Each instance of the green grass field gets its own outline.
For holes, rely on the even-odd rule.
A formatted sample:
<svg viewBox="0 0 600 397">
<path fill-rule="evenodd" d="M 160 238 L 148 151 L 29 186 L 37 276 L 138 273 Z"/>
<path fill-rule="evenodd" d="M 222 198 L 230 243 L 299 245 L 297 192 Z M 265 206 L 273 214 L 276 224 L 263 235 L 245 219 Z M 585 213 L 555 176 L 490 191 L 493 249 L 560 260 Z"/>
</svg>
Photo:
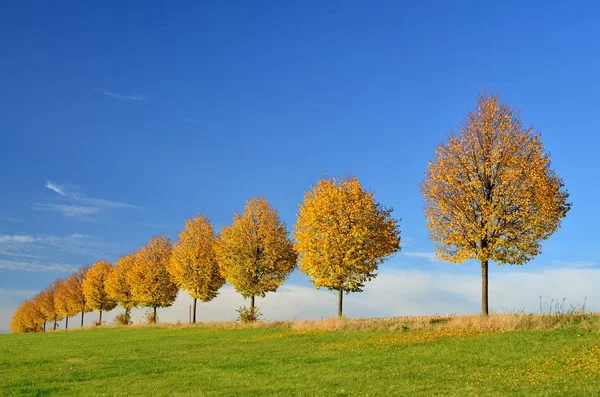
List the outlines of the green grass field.
<svg viewBox="0 0 600 397">
<path fill-rule="evenodd" d="M 255 328 L 183 327 L 153 327 L 105 328 L 34 334 L 0 335 L 0 394 L 4 396 L 44 396 L 48 395 L 81 396 L 261 396 L 276 395 L 309 396 L 476 395 L 600 395 L 600 333 L 581 324 L 569 324 L 554 330 L 482 331 L 475 328 L 440 328 L 413 330 L 350 330 L 326 331 L 315 329 L 296 329 L 289 323 Z"/>
</svg>

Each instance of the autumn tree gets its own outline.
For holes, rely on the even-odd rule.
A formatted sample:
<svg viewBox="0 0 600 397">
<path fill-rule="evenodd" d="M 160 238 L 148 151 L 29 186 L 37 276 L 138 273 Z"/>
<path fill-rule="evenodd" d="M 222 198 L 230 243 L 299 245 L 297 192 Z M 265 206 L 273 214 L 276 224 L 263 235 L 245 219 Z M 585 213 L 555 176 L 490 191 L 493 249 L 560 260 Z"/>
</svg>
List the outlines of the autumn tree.
<svg viewBox="0 0 600 397">
<path fill-rule="evenodd" d="M 65 280 L 65 292 L 67 296 L 68 303 L 71 307 L 71 309 L 76 309 L 76 312 L 81 312 L 81 327 L 83 327 L 84 321 L 84 313 L 94 310 L 88 305 L 83 289 L 83 283 L 85 276 L 89 269 L 89 267 L 85 266 L 74 272 L 70 277 Z"/>
<path fill-rule="evenodd" d="M 44 331 L 42 325 L 44 322 L 44 318 L 37 305 L 34 300 L 27 300 L 20 305 L 15 312 L 11 321 L 10 328 L 12 333 L 23 333 Z"/>
<path fill-rule="evenodd" d="M 269 292 L 274 292 L 286 279 L 296 266 L 297 256 L 295 252 L 284 223 L 279 219 L 277 211 L 263 198 L 253 198 L 247 202 L 242 214 L 235 213 L 233 223 L 229 226 L 224 227 L 216 241 L 215 250 L 221 273 L 230 284 L 245 298 L 250 298 L 251 311 L 255 309 L 255 296 L 263 297 Z"/>
<path fill-rule="evenodd" d="M 209 220 L 199 214 L 196 218 L 186 220 L 185 227 L 179 234 L 179 240 L 175 242 L 168 270 L 172 279 L 180 289 L 186 290 L 193 299 L 193 323 L 196 323 L 196 304 L 198 299 L 203 302 L 208 302 L 216 297 L 225 280 L 220 273 L 214 250 L 215 235 L 214 230 Z"/>
<path fill-rule="evenodd" d="M 58 321 L 62 320 L 62 315 L 59 314 L 56 305 L 55 296 L 55 292 L 58 284 L 55 282 L 48 287 L 37 295 L 37 300 L 38 306 L 40 311 L 46 319 L 53 322 L 53 330 L 56 330 Z"/>
<path fill-rule="evenodd" d="M 300 207 L 294 233 L 301 272 L 309 276 L 313 284 L 318 288 L 324 287 L 338 292 L 338 317 L 342 316 L 343 293 L 361 292 L 366 282 L 376 277 L 378 266 L 389 256 L 400 250 L 400 233 L 398 223 L 391 215 L 393 209 L 384 207 L 375 200 L 373 192 L 365 191 L 356 177 L 350 177 L 343 179 L 332 178 L 320 180 L 312 189 L 304 194 L 304 200 Z"/>
<path fill-rule="evenodd" d="M 133 299 L 141 305 L 147 307 L 152 308 L 154 317 L 152 321 L 156 321 L 156 311 L 158 307 L 168 307 L 172 305 L 176 298 L 178 291 L 176 284 L 171 280 L 170 275 L 167 270 L 171 254 L 171 247 L 169 239 L 163 236 L 158 236 L 150 239 L 148 244 L 141 247 L 136 253 L 133 263 L 126 276 L 127 281 L 131 287 Z"/>
<path fill-rule="evenodd" d="M 482 278 L 482 315 L 488 315 L 488 267 L 490 260 L 502 264 L 522 265 L 541 252 L 541 243 L 559 228 L 571 205 L 561 179 L 551 167 L 550 158 L 545 150 L 539 133 L 534 133 L 533 128 L 523 129 L 521 116 L 508 105 L 501 102 L 499 97 L 484 95 L 478 98 L 476 110 L 470 112 L 458 131 L 436 149 L 434 160 L 430 162 L 421 189 L 425 202 L 425 214 L 432 242 L 436 245 L 436 255 L 439 259 L 457 263 L 472 259 L 480 261 Z"/>
<path fill-rule="evenodd" d="M 60 279 L 55 282 L 54 298 L 55 308 L 58 316 L 65 318 L 65 329 L 68 329 L 69 318 L 74 316 L 78 311 L 79 308 L 76 302 L 72 299 L 71 294 L 69 290 L 69 286 L 66 279 Z"/>
<path fill-rule="evenodd" d="M 135 254 L 127 254 L 127 255 L 120 257 L 109 274 L 105 282 L 105 288 L 109 299 L 118 302 L 119 305 L 125 309 L 125 315 L 127 319 L 129 318 L 131 309 L 137 305 L 137 303 L 134 299 L 132 289 L 127 279 L 127 275 L 134 264 L 135 258 Z"/>
<path fill-rule="evenodd" d="M 86 274 L 83 280 L 82 287 L 86 302 L 88 307 L 99 311 L 99 319 L 97 323 L 102 324 L 102 315 L 103 311 L 109 311 L 115 308 L 118 302 L 110 298 L 106 290 L 106 281 L 112 271 L 112 267 L 111 264 L 105 261 L 100 261 L 93 264 Z"/>
</svg>

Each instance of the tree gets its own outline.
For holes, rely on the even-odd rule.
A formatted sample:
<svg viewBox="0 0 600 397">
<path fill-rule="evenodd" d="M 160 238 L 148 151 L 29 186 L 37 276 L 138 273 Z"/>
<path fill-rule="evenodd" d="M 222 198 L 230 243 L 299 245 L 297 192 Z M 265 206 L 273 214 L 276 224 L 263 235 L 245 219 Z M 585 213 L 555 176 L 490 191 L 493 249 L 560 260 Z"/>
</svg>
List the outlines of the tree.
<svg viewBox="0 0 600 397">
<path fill-rule="evenodd" d="M 193 299 L 193 323 L 196 323 L 196 304 L 198 298 L 203 302 L 209 302 L 217 296 L 219 290 L 226 280 L 221 276 L 214 249 L 215 234 L 212 226 L 207 218 L 199 215 L 195 218 L 186 220 L 185 227 L 179 234 L 179 240 L 175 242 L 168 270 L 172 279 L 179 288 L 187 291 Z"/>
<path fill-rule="evenodd" d="M 62 316 L 58 312 L 56 305 L 55 297 L 55 293 L 58 283 L 54 282 L 47 288 L 41 292 L 37 296 L 37 301 L 38 307 L 43 316 L 48 320 L 53 320 L 53 330 L 56 330 L 57 326 L 57 322 L 61 320 Z"/>
<path fill-rule="evenodd" d="M 15 312 L 11 321 L 10 328 L 12 333 L 19 333 L 38 332 L 43 330 L 42 325 L 44 320 L 38 308 L 34 302 L 29 300 L 22 303 Z"/>
<path fill-rule="evenodd" d="M 74 272 L 70 277 L 65 280 L 65 291 L 67 295 L 68 303 L 71 307 L 71 309 L 75 309 L 76 311 L 81 313 L 81 322 L 80 326 L 83 327 L 84 321 L 84 313 L 94 310 L 89 306 L 83 291 L 83 280 L 90 267 L 86 266 Z"/>
<path fill-rule="evenodd" d="M 286 279 L 296 266 L 297 257 L 285 226 L 279 219 L 277 211 L 263 198 L 252 199 L 247 202 L 242 214 L 235 213 L 233 223 L 229 226 L 222 228 L 220 236 L 216 238 L 215 250 L 221 273 L 228 282 L 245 298 L 250 298 L 252 311 L 255 306 L 255 296 L 263 297 L 269 292 L 274 292 Z"/>
<path fill-rule="evenodd" d="M 168 238 L 163 236 L 158 236 L 150 239 L 148 244 L 143 246 L 136 252 L 132 267 L 127 274 L 127 281 L 130 285 L 134 300 L 143 306 L 153 308 L 153 321 L 156 321 L 156 311 L 158 307 L 168 307 L 172 305 L 176 298 L 178 291 L 176 284 L 172 282 L 167 269 L 171 254 L 171 246 Z"/>
<path fill-rule="evenodd" d="M 105 288 L 108 295 L 109 299 L 116 301 L 119 305 L 125 309 L 125 316 L 129 318 L 131 309 L 137 305 L 137 302 L 134 300 L 131 286 L 127 280 L 127 275 L 134 264 L 135 258 L 135 254 L 128 254 L 121 257 L 115 264 L 111 272 L 109 273 L 105 283 Z"/>
<path fill-rule="evenodd" d="M 436 257 L 455 263 L 473 259 L 480 261 L 482 277 L 482 315 L 488 315 L 488 261 L 495 261 L 500 265 L 507 264 L 522 265 L 541 252 L 541 243 L 557 230 L 571 206 L 561 178 L 551 168 L 549 155 L 545 153 L 540 134 L 535 134 L 532 127 L 524 130 L 520 115 L 498 97 L 485 94 L 478 98 L 476 110 L 468 113 L 466 120 L 453 135 L 436 149 L 434 161 L 430 162 L 421 189 L 425 202 L 425 214 L 432 242 L 436 245 Z"/>
<path fill-rule="evenodd" d="M 75 315 L 78 311 L 78 305 L 73 301 L 69 290 L 69 286 L 66 279 L 60 279 L 55 282 L 56 285 L 54 293 L 54 297 L 55 307 L 58 315 L 65 318 L 65 329 L 68 329 L 68 322 L 69 318 Z"/>
<path fill-rule="evenodd" d="M 366 282 L 376 277 L 377 268 L 388 256 L 400 251 L 400 234 L 398 223 L 391 215 L 393 209 L 384 207 L 374 200 L 374 193 L 364 190 L 356 177 L 350 177 L 343 179 L 322 179 L 309 191 L 304 194 L 304 200 L 300 207 L 294 234 L 301 272 L 309 276 L 313 284 L 318 288 L 324 287 L 338 291 L 338 317 L 342 317 L 342 307 L 343 293 L 361 292 Z"/>
<path fill-rule="evenodd" d="M 100 261 L 93 264 L 86 274 L 83 280 L 82 287 L 87 304 L 89 308 L 99 310 L 99 318 L 98 323 L 102 325 L 102 311 L 109 311 L 115 308 L 117 304 L 117 302 L 109 297 L 105 287 L 107 279 L 112 271 L 112 267 L 111 264 L 105 261 Z"/>
</svg>

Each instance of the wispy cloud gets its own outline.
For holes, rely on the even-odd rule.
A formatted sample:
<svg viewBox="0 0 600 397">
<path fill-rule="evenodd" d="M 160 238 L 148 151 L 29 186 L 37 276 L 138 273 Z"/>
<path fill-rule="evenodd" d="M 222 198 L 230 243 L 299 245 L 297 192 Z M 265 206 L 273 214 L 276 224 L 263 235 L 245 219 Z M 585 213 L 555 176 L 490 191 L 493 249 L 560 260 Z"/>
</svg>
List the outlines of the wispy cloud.
<svg viewBox="0 0 600 397">
<path fill-rule="evenodd" d="M 5 243 L 7 242 L 23 244 L 26 243 L 31 243 L 35 241 L 35 237 L 28 235 L 0 235 L 0 243 Z"/>
<path fill-rule="evenodd" d="M 122 102 L 129 102 L 146 103 L 150 102 L 146 95 L 134 94 L 130 95 L 122 94 L 117 92 L 113 92 L 105 89 L 96 88 L 95 90 L 102 93 L 106 96 L 110 97 L 115 98 Z"/>
<path fill-rule="evenodd" d="M 38 203 L 33 206 L 33 210 L 57 212 L 67 217 L 73 217 L 90 220 L 91 216 L 108 209 L 140 208 L 131 204 L 103 199 L 97 198 L 89 198 L 82 194 L 79 186 L 71 184 L 60 184 L 49 180 L 43 185 L 47 188 L 58 194 L 62 198 L 68 203 Z"/>
<path fill-rule="evenodd" d="M 69 265 L 52 263 L 48 264 L 35 261 L 20 261 L 0 259 L 0 269 L 5 270 L 21 271 L 30 272 L 71 272 L 75 271 L 78 267 Z"/>
<path fill-rule="evenodd" d="M 0 235 L 0 253 L 1 259 L 10 259 L 16 257 L 24 257 L 38 259 L 53 258 L 64 256 L 72 257 L 74 255 L 85 258 L 98 258 L 105 257 L 110 254 L 114 254 L 119 252 L 119 245 L 104 242 L 82 234 L 77 233 L 64 236 L 44 235 Z"/>
<path fill-rule="evenodd" d="M 24 222 L 24 221 L 9 217 L 0 217 L 0 221 L 16 223 L 20 223 Z"/>
<path fill-rule="evenodd" d="M 591 261 L 573 261 L 557 260 L 553 260 L 549 263 L 554 266 L 566 268 L 590 268 L 595 266 L 597 262 Z"/>
<path fill-rule="evenodd" d="M 403 255 L 410 257 L 419 258 L 423 258 L 433 262 L 438 262 L 440 261 L 436 259 L 435 253 L 431 252 L 402 252 Z"/>
<path fill-rule="evenodd" d="M 83 206 L 74 205 L 56 204 L 47 204 L 38 203 L 33 206 L 33 210 L 46 211 L 57 212 L 65 216 L 70 217 L 83 217 L 91 215 L 97 214 L 101 209 L 97 207 Z"/>
<path fill-rule="evenodd" d="M 56 184 L 51 181 L 47 181 L 45 185 L 44 186 L 49 189 L 63 196 L 67 195 L 66 194 L 65 189 L 66 191 L 66 188 L 57 184 Z"/>
</svg>

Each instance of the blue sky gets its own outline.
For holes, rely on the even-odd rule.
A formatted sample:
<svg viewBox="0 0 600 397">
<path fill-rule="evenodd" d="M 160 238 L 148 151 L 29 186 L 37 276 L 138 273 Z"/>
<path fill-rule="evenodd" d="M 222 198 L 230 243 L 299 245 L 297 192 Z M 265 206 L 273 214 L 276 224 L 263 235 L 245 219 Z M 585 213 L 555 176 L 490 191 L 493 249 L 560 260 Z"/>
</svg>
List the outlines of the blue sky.
<svg viewBox="0 0 600 397">
<path fill-rule="evenodd" d="M 0 32 L 2 91 L 0 98 L 0 185 L 0 329 L 4 329 L 15 305 L 69 270 L 104 258 L 112 261 L 143 244 L 149 236 L 164 233 L 174 239 L 186 218 L 202 212 L 219 228 L 228 223 L 250 197 L 262 195 L 275 205 L 291 229 L 302 193 L 323 176 L 356 175 L 402 222 L 403 252 L 383 265 L 381 278 L 449 275 L 477 280 L 479 269 L 476 264 L 452 265 L 432 261 L 418 187 L 435 146 L 446 138 L 484 90 L 501 94 L 503 100 L 522 110 L 524 122 L 541 133 L 556 170 L 564 179 L 574 205 L 560 230 L 544 244 L 542 255 L 523 267 L 493 268 L 491 278 L 526 275 L 539 278 L 539 294 L 556 299 L 566 295 L 581 304 L 581 292 L 600 271 L 596 227 L 600 220 L 597 209 L 599 132 L 600 8 L 595 2 L 560 3 L 548 2 L 410 2 L 281 2 L 239 1 L 181 3 L 177 5 L 65 2 L 56 5 L 16 2 L 1 5 Z M 413 309 L 431 313 L 436 298 L 432 290 Z M 294 273 L 287 288 L 311 287 L 306 277 Z M 556 276 L 556 280 L 570 280 L 562 291 L 548 274 L 580 274 L 580 279 Z M 452 310 L 467 312 L 479 310 L 476 300 Z M 402 301 L 383 315 L 404 314 Z M 452 298 L 442 298 L 462 302 L 466 293 L 457 288 Z M 599 296 L 588 296 L 588 304 L 600 310 Z M 503 310 L 498 298 L 491 292 L 492 309 Z M 367 307 L 352 314 L 371 315 Z"/>
</svg>

